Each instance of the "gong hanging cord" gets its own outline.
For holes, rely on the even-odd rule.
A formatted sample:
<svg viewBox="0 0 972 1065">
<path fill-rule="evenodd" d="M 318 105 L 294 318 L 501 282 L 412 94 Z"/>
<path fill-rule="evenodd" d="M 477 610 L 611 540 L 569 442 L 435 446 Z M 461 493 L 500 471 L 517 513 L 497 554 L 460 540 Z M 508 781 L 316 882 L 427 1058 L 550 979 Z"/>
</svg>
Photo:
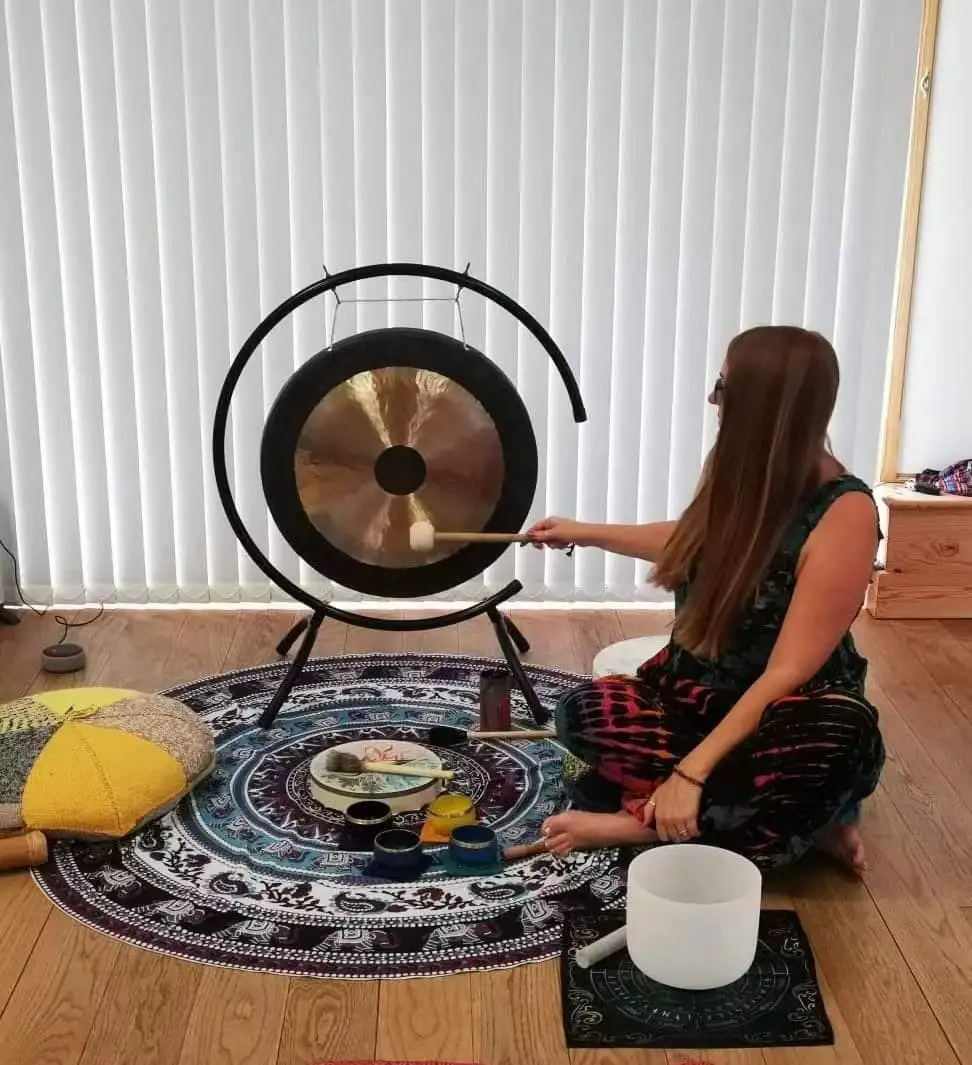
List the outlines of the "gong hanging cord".
<svg viewBox="0 0 972 1065">
<path fill-rule="evenodd" d="M 459 285 L 454 296 L 430 297 L 409 297 L 397 296 L 375 297 L 356 297 L 342 298 L 337 288 L 331 291 L 334 298 L 334 305 L 329 324 L 327 348 L 333 348 L 338 311 L 345 305 L 367 304 L 416 303 L 453 303 L 455 307 L 461 342 L 464 348 L 468 348 L 464 325 L 461 300 L 462 289 Z M 325 269 L 326 277 L 330 275 Z"/>
</svg>

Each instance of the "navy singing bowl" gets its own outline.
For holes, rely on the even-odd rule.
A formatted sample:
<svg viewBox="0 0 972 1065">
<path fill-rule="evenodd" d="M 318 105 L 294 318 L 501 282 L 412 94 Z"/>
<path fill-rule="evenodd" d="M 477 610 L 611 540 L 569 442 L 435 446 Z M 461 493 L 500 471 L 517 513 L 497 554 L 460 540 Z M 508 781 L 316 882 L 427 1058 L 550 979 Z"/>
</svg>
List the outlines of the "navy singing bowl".
<svg viewBox="0 0 972 1065">
<path fill-rule="evenodd" d="M 491 865 L 499 859 L 499 849 L 495 832 L 486 826 L 475 824 L 460 826 L 454 829 L 451 836 L 449 847 L 450 856 L 457 862 L 467 865 Z"/>
<path fill-rule="evenodd" d="M 405 871 L 418 867 L 422 857 L 420 837 L 414 832 L 403 829 L 390 829 L 378 833 L 374 840 L 374 858 L 377 863 L 389 869 Z"/>
<path fill-rule="evenodd" d="M 391 827 L 393 816 L 391 809 L 386 803 L 374 800 L 364 800 L 353 803 L 346 808 L 344 815 L 344 823 L 345 837 L 350 845 L 364 849 L 372 847 L 377 834 Z"/>
</svg>

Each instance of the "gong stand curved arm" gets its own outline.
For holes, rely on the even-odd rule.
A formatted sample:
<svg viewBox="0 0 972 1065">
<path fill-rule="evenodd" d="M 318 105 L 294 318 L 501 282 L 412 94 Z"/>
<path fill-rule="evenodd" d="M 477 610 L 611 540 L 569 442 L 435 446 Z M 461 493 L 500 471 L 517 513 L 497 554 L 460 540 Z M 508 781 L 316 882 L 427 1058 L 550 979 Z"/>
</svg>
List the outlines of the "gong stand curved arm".
<svg viewBox="0 0 972 1065">
<path fill-rule="evenodd" d="M 588 418 L 575 375 L 565 357 L 544 327 L 528 312 L 506 294 L 463 271 L 414 263 L 393 263 L 357 267 L 322 278 L 283 301 L 261 321 L 245 341 L 229 368 L 216 403 L 213 430 L 213 458 L 215 479 L 222 508 L 241 546 L 261 571 L 282 590 L 312 611 L 299 651 L 270 704 L 261 717 L 261 724 L 269 728 L 307 659 L 321 624 L 326 617 L 352 625 L 386 631 L 419 631 L 445 627 L 486 614 L 490 617 L 503 653 L 538 725 L 548 718 L 518 658 L 516 644 L 526 645 L 520 633 L 499 614 L 497 606 L 519 592 L 523 586 L 515 580 L 492 596 L 466 608 L 430 618 L 384 619 L 342 610 L 310 594 L 280 571 L 257 545 L 237 509 L 226 463 L 226 437 L 233 396 L 244 370 L 264 339 L 283 319 L 310 300 L 344 286 L 366 280 L 388 276 L 413 277 L 436 280 L 457 286 L 457 299 L 463 290 L 475 292 L 510 314 L 534 336 L 554 364 L 568 394 L 574 420 L 579 424 Z M 292 630 L 282 643 L 290 646 L 301 632 Z"/>
<path fill-rule="evenodd" d="M 466 273 L 447 268 L 411 263 L 397 263 L 356 267 L 336 274 L 330 274 L 299 291 L 281 303 L 263 319 L 246 340 L 230 366 L 219 394 L 214 415 L 213 442 L 214 475 L 221 504 L 234 533 L 248 555 L 267 577 L 288 594 L 314 611 L 322 609 L 325 603 L 305 591 L 273 565 L 253 540 L 237 508 L 229 478 L 225 453 L 225 443 L 232 398 L 244 370 L 266 336 L 286 317 L 309 300 L 348 284 L 384 276 L 408 276 L 443 281 L 474 292 L 493 302 L 515 318 L 537 339 L 556 367 L 568 394 L 575 423 L 586 422 L 587 414 L 576 378 L 562 352 L 541 324 L 515 301 L 499 290 Z M 454 615 L 445 615 L 441 625 L 454 624 L 459 619 Z M 326 613 L 341 620 L 341 612 L 328 605 Z M 423 626 L 401 623 L 402 627 L 418 630 Z"/>
</svg>

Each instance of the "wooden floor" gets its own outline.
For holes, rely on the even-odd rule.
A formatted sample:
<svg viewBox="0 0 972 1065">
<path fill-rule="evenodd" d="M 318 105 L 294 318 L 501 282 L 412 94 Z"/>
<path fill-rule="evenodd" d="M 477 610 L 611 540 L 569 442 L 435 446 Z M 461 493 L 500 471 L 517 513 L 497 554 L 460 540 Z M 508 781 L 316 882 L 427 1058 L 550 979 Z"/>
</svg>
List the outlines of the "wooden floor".
<svg viewBox="0 0 972 1065">
<path fill-rule="evenodd" d="M 864 616 L 857 627 L 858 641 L 872 663 L 872 697 L 879 706 L 890 756 L 879 792 L 866 809 L 866 837 L 872 868 L 864 885 L 815 859 L 767 885 L 768 902 L 795 905 L 811 938 L 837 1040 L 836 1047 L 801 1051 L 567 1052 L 561 1026 L 558 972 L 555 963 L 427 981 L 352 983 L 285 978 L 192 965 L 132 948 L 88 930 L 52 908 L 24 873 L 0 874 L 0 1065 L 307 1065 L 325 1059 L 438 1058 L 495 1065 L 656 1065 L 705 1061 L 718 1065 L 892 1065 L 972 1062 L 972 622 L 877 622 Z M 274 643 L 294 618 L 284 612 L 125 612 L 112 613 L 79 634 L 88 649 L 89 670 L 66 683 L 101 683 L 154 690 L 218 671 L 272 660 Z M 586 671 L 597 648 L 622 637 L 660 631 L 666 618 L 643 612 L 525 613 L 514 614 L 533 643 L 533 661 Z M 38 672 L 38 650 L 54 634 L 54 622 L 27 617 L 18 629 L 0 631 L 0 700 L 67 682 Z M 471 624 L 408 638 L 408 649 L 495 653 L 487 625 Z M 402 649 L 406 637 L 335 626 L 323 631 L 320 653 Z"/>
</svg>

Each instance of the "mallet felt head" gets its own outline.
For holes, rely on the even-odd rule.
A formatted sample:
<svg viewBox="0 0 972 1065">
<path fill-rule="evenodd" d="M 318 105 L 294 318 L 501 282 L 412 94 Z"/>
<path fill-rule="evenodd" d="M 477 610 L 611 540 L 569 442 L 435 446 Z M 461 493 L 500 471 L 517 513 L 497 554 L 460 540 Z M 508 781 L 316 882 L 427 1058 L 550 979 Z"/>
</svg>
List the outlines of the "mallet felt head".
<svg viewBox="0 0 972 1065">
<path fill-rule="evenodd" d="M 420 521 L 412 524 L 409 531 L 409 539 L 411 550 L 418 552 L 429 552 L 433 550 L 435 543 L 435 530 L 433 525 L 426 521 Z"/>
</svg>

